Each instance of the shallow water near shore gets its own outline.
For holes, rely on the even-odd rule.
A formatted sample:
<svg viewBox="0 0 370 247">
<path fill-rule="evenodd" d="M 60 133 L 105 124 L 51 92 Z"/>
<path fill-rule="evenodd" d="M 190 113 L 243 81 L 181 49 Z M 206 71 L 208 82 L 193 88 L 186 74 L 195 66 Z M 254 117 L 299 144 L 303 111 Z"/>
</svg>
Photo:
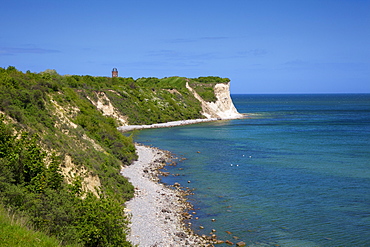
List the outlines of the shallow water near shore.
<svg viewBox="0 0 370 247">
<path fill-rule="evenodd" d="M 209 234 L 213 228 L 220 239 L 235 242 L 244 241 L 250 246 L 367 246 L 370 240 L 370 94 L 334 94 L 330 95 L 232 95 L 234 103 L 240 113 L 249 113 L 249 118 L 160 129 L 140 130 L 135 136 L 135 141 L 167 150 L 186 160 L 178 162 L 177 166 L 167 166 L 167 172 L 180 175 L 163 177 L 162 182 L 170 184 L 177 182 L 194 190 L 194 194 L 188 198 L 195 207 L 192 227 L 198 234 Z"/>
</svg>

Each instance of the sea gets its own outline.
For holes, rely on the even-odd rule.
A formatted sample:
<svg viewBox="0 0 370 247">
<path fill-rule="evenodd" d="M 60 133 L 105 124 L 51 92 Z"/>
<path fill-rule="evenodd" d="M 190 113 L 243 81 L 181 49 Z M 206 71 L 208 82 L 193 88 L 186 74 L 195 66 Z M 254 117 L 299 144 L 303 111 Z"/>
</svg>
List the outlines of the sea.
<svg viewBox="0 0 370 247">
<path fill-rule="evenodd" d="M 193 205 L 191 227 L 198 235 L 215 233 L 219 239 L 231 241 L 235 244 L 242 241 L 248 246 L 356 246 L 370 246 L 370 94 L 303 94 L 267 95 L 258 94 L 254 95 L 231 95 L 235 106 L 239 112 L 245 114 L 245 118 L 204 123 L 170 128 L 141 130 L 134 134 L 134 141 L 171 151 L 176 157 L 177 165 L 164 168 L 172 175 L 160 179 L 165 184 L 179 183 L 194 193 L 187 198 Z"/>
</svg>

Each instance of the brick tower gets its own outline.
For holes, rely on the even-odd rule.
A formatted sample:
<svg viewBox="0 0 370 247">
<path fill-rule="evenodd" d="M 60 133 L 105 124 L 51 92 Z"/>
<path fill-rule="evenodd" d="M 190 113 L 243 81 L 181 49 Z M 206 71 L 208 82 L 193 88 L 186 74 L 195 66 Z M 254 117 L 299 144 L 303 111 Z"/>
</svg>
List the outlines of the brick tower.
<svg viewBox="0 0 370 247">
<path fill-rule="evenodd" d="M 112 73 L 112 77 L 118 77 L 118 72 L 117 68 L 113 68 Z"/>
</svg>

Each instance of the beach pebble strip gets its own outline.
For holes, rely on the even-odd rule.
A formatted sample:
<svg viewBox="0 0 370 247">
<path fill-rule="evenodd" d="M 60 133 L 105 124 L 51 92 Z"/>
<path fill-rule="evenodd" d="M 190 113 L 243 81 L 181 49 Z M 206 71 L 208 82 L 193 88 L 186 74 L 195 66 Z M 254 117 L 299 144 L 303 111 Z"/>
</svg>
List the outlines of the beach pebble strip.
<svg viewBox="0 0 370 247">
<path fill-rule="evenodd" d="M 160 123 L 148 125 L 132 125 L 122 126 L 118 127 L 118 130 L 125 132 L 129 131 L 142 129 L 159 128 L 164 128 L 180 126 L 193 124 L 200 123 L 216 121 L 222 119 L 216 118 L 209 118 L 205 119 L 195 119 L 185 120 L 173 121 L 164 123 Z"/>
<path fill-rule="evenodd" d="M 183 213 L 189 210 L 190 205 L 186 200 L 183 193 L 180 189 L 171 189 L 160 183 L 158 179 L 158 170 L 164 167 L 171 159 L 171 153 L 151 147 L 135 144 L 138 156 L 138 160 L 131 165 L 127 166 L 122 169 L 122 175 L 128 178 L 135 188 L 135 194 L 134 198 L 126 203 L 126 214 L 130 220 L 129 226 L 131 230 L 128 234 L 128 239 L 134 245 L 146 247 L 153 246 L 161 246 L 165 247 L 169 246 L 212 246 L 207 239 L 194 233 L 185 225 Z"/>
</svg>

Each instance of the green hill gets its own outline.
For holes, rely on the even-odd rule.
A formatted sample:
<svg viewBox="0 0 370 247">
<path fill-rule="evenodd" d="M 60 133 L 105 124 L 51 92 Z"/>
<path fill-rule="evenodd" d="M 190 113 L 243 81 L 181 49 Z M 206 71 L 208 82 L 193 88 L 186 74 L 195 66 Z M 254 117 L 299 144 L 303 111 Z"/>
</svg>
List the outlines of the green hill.
<svg viewBox="0 0 370 247">
<path fill-rule="evenodd" d="M 117 130 L 118 126 L 126 124 L 149 124 L 188 119 L 202 118 L 200 102 L 186 89 L 186 81 L 194 88 L 201 97 L 207 101 L 215 101 L 213 86 L 218 83 L 228 83 L 228 78 L 210 77 L 191 79 L 181 77 L 157 78 L 117 78 L 82 76 L 60 76 L 53 69 L 41 73 L 21 72 L 14 67 L 0 68 L 0 203 L 12 214 L 25 219 L 32 228 L 57 238 L 62 245 L 103 246 L 132 246 L 126 240 L 127 220 L 123 214 L 123 203 L 133 196 L 134 188 L 119 172 L 123 165 L 129 165 L 136 157 L 132 136 L 124 136 Z M 0 239 L 5 237 L 0 232 Z"/>
</svg>

